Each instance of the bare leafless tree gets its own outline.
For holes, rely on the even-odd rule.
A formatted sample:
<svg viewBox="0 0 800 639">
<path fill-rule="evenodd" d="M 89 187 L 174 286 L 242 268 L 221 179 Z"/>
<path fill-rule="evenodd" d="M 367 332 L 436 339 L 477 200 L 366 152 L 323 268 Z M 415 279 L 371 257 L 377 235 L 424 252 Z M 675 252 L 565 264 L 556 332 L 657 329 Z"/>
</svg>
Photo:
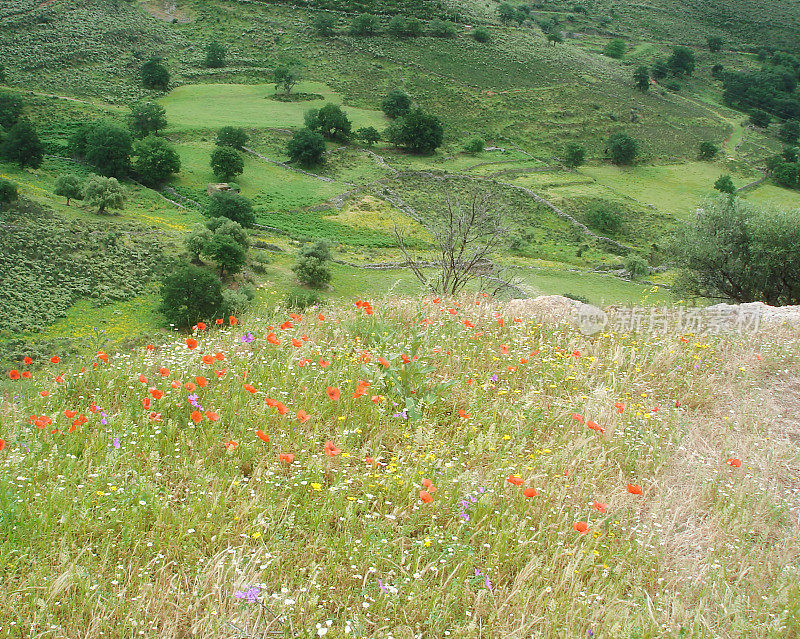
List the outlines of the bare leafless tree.
<svg viewBox="0 0 800 639">
<path fill-rule="evenodd" d="M 465 206 L 458 200 L 448 196 L 443 214 L 440 219 L 427 227 L 434 239 L 434 260 L 419 260 L 407 244 L 401 230 L 395 224 L 395 235 L 408 267 L 423 285 L 435 293 L 447 296 L 454 296 L 462 292 L 467 285 L 477 280 L 480 288 L 495 294 L 509 288 L 516 288 L 510 278 L 490 258 L 502 245 L 508 234 L 502 211 L 493 206 L 491 193 L 482 192 L 473 194 Z"/>
</svg>

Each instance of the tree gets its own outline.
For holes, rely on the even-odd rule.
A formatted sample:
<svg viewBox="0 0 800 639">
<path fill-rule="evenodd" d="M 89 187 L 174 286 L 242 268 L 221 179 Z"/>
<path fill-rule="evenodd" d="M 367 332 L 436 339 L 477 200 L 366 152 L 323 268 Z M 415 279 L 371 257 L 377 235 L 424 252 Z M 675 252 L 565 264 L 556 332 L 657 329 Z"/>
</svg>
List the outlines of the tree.
<svg viewBox="0 0 800 639">
<path fill-rule="evenodd" d="M 186 249 L 189 253 L 194 263 L 199 263 L 201 254 L 205 251 L 206 244 L 211 241 L 214 233 L 205 226 L 200 224 L 196 224 L 190 233 L 183 238 L 183 242 Z"/>
<path fill-rule="evenodd" d="M 162 63 L 162 59 L 158 57 L 153 57 L 144 64 L 141 68 L 140 73 L 143 87 L 149 89 L 162 91 L 166 91 L 168 87 L 170 79 L 170 75 L 166 66 Z"/>
<path fill-rule="evenodd" d="M 732 195 L 737 191 L 730 175 L 722 175 L 715 181 L 714 185 L 714 189 L 727 194 Z"/>
<path fill-rule="evenodd" d="M 666 60 L 657 60 L 652 67 L 652 71 L 651 76 L 656 80 L 660 80 L 666 77 L 670 73 L 670 68 Z"/>
<path fill-rule="evenodd" d="M 215 233 L 212 238 L 204 247 L 204 253 L 216 262 L 220 269 L 220 275 L 229 274 L 235 274 L 240 272 L 246 261 L 246 249 L 229 235 L 223 234 Z"/>
<path fill-rule="evenodd" d="M 488 42 L 491 38 L 490 34 L 487 28 L 482 26 L 478 26 L 470 34 L 474 40 L 480 43 L 484 43 Z"/>
<path fill-rule="evenodd" d="M 772 168 L 772 177 L 776 183 L 787 188 L 800 189 L 800 164 L 796 162 L 787 162 L 779 163 Z"/>
<path fill-rule="evenodd" d="M 754 126 L 761 128 L 767 128 L 771 122 L 771 118 L 770 114 L 763 110 L 759 109 L 753 109 L 749 115 L 749 123 Z"/>
<path fill-rule="evenodd" d="M 498 16 L 503 23 L 509 23 L 515 20 L 516 16 L 516 10 L 514 6 L 507 2 L 502 2 L 498 7 Z"/>
<path fill-rule="evenodd" d="M 650 87 L 650 72 L 647 66 L 639 65 L 634 72 L 633 78 L 637 89 L 642 92 L 647 92 Z"/>
<path fill-rule="evenodd" d="M 217 41 L 210 41 L 205 48 L 205 53 L 204 66 L 208 68 L 220 68 L 225 66 L 225 57 L 227 53 L 227 48 L 221 43 Z"/>
<path fill-rule="evenodd" d="M 233 148 L 226 146 L 217 146 L 211 153 L 210 165 L 217 178 L 223 181 L 230 181 L 236 176 L 242 174 L 244 169 L 244 162 L 242 156 Z"/>
<path fill-rule="evenodd" d="M 225 217 L 217 217 L 206 220 L 205 227 L 216 235 L 224 235 L 229 237 L 246 249 L 250 247 L 250 241 L 248 233 L 240 223 Z"/>
<path fill-rule="evenodd" d="M 619 132 L 612 135 L 607 142 L 607 151 L 610 155 L 612 162 L 618 165 L 629 165 L 633 163 L 638 153 L 638 144 L 635 139 L 624 133 Z"/>
<path fill-rule="evenodd" d="M 334 139 L 347 140 L 351 131 L 351 123 L 344 111 L 339 105 L 333 104 L 327 104 L 318 110 L 314 109 L 307 111 L 305 115 L 305 122 L 307 127 L 313 131 L 319 131 L 325 138 Z"/>
<path fill-rule="evenodd" d="M 293 136 L 287 143 L 287 153 L 292 161 L 307 167 L 315 166 L 323 161 L 325 150 L 325 141 L 323 137 L 319 132 L 313 131 L 307 128 L 301 128 L 295 132 Z"/>
<path fill-rule="evenodd" d="M 676 283 L 682 294 L 735 301 L 741 303 L 761 301 L 771 305 L 800 304 L 800 263 L 796 249 L 800 244 L 800 219 L 792 212 L 759 207 L 740 198 L 723 196 L 705 201 L 694 218 L 682 224 L 675 233 L 669 247 L 675 265 L 682 269 Z"/>
<path fill-rule="evenodd" d="M 623 40 L 619 39 L 613 39 L 607 43 L 603 51 L 606 56 L 616 59 L 622 58 L 627 50 L 627 46 Z"/>
<path fill-rule="evenodd" d="M 387 131 L 387 138 L 392 144 L 404 147 L 414 153 L 423 154 L 431 154 L 442 144 L 444 132 L 442 121 L 438 117 L 425 113 L 420 107 L 411 110 L 403 117 L 394 122 Z"/>
<path fill-rule="evenodd" d="M 299 68 L 295 67 L 282 66 L 276 68 L 273 72 L 273 81 L 276 87 L 276 91 L 279 87 L 283 86 L 285 94 L 289 95 L 292 89 L 302 78 Z"/>
<path fill-rule="evenodd" d="M 380 133 L 374 127 L 370 126 L 371 127 L 365 127 L 359 128 L 356 132 L 356 137 L 364 142 L 367 146 L 371 146 L 377 142 L 381 139 Z"/>
<path fill-rule="evenodd" d="M 687 47 L 679 46 L 673 48 L 672 53 L 667 62 L 667 64 L 672 73 L 677 76 L 691 76 L 695 68 L 695 57 L 693 51 Z"/>
<path fill-rule="evenodd" d="M 138 103 L 131 107 L 131 112 L 128 117 L 129 126 L 135 137 L 142 138 L 155 133 L 167 126 L 166 113 L 164 107 L 157 103 L 150 101 L 144 101 Z"/>
<path fill-rule="evenodd" d="M 228 146 L 240 150 L 245 146 L 248 140 L 248 136 L 243 128 L 231 126 L 225 126 L 220 129 L 217 135 L 215 142 L 216 146 Z"/>
<path fill-rule="evenodd" d="M 778 133 L 778 138 L 783 142 L 789 144 L 796 144 L 800 135 L 800 123 L 792 120 L 784 122 L 781 126 Z"/>
<path fill-rule="evenodd" d="M 378 30 L 378 21 L 376 17 L 370 14 L 362 14 L 353 19 L 350 29 L 350 34 L 357 36 L 368 36 L 375 35 Z"/>
<path fill-rule="evenodd" d="M 313 23 L 314 27 L 318 34 L 324 37 L 331 36 L 334 32 L 334 28 L 336 21 L 333 15 L 324 11 L 316 16 Z"/>
<path fill-rule="evenodd" d="M 629 254 L 624 261 L 624 268 L 631 280 L 638 280 L 648 275 L 650 271 L 649 265 L 644 258 L 636 254 Z"/>
<path fill-rule="evenodd" d="M 211 198 L 207 212 L 210 217 L 215 218 L 225 218 L 237 222 L 244 227 L 251 227 L 255 222 L 255 216 L 252 205 L 249 199 L 239 194 L 225 191 L 214 193 Z"/>
<path fill-rule="evenodd" d="M 568 143 L 565 149 L 563 164 L 569 168 L 576 168 L 584 163 L 586 153 L 586 149 L 582 146 L 576 143 Z"/>
<path fill-rule="evenodd" d="M 723 44 L 723 39 L 718 36 L 707 36 L 707 43 L 708 47 L 711 52 L 717 52 L 721 51 Z"/>
<path fill-rule="evenodd" d="M 315 288 L 319 288 L 329 283 L 332 278 L 332 275 L 327 265 L 330 258 L 330 251 L 327 243 L 323 241 L 319 241 L 304 247 L 300 250 L 296 264 L 291 268 L 301 283 Z"/>
<path fill-rule="evenodd" d="M 471 138 L 467 140 L 463 147 L 464 152 L 471 155 L 475 155 L 483 152 L 485 145 L 485 141 L 481 138 L 476 136 Z"/>
<path fill-rule="evenodd" d="M 702 141 L 699 146 L 699 158 L 704 160 L 708 160 L 712 159 L 717 156 L 720 150 L 717 145 L 710 141 Z"/>
<path fill-rule="evenodd" d="M 120 177 L 126 174 L 129 168 L 132 148 L 132 140 L 130 132 L 125 128 L 111 121 L 103 120 L 90 125 L 79 133 L 83 134 L 82 146 L 84 151 L 83 156 L 86 162 L 92 166 L 102 175 Z"/>
<path fill-rule="evenodd" d="M 83 191 L 84 200 L 89 204 L 94 206 L 98 206 L 97 214 L 101 215 L 108 209 L 122 209 L 126 198 L 125 191 L 121 184 L 113 177 L 108 177 L 97 175 L 90 175 L 84 184 Z"/>
<path fill-rule="evenodd" d="M 395 15 L 389 22 L 387 29 L 388 33 L 398 38 L 413 37 L 419 37 L 422 33 L 422 22 L 416 18 L 407 18 L 400 15 Z"/>
<path fill-rule="evenodd" d="M 37 168 L 41 165 L 44 155 L 44 148 L 32 123 L 26 119 L 21 119 L 13 125 L 0 147 L 0 155 L 7 161 L 17 162 L 21 168 L 30 167 Z"/>
<path fill-rule="evenodd" d="M 411 98 L 401 89 L 393 89 L 386 95 L 381 104 L 381 108 L 385 115 L 390 118 L 396 118 L 404 116 L 411 109 L 412 103 Z"/>
<path fill-rule="evenodd" d="M 181 163 L 179 155 L 172 146 L 165 140 L 151 135 L 141 140 L 136 142 L 133 149 L 133 168 L 145 184 L 155 186 L 167 180 L 174 174 L 180 171 Z"/>
<path fill-rule="evenodd" d="M 5 179 L 0 178 L 0 211 L 6 205 L 16 201 L 18 197 L 17 185 Z"/>
<path fill-rule="evenodd" d="M 451 22 L 438 19 L 434 19 L 429 24 L 429 33 L 432 37 L 445 38 L 451 38 L 455 36 L 456 32 L 455 25 Z"/>
<path fill-rule="evenodd" d="M 23 109 L 23 104 L 21 99 L 17 96 L 13 94 L 5 92 L 0 92 L 0 127 L 7 130 L 14 126 L 22 115 Z"/>
<path fill-rule="evenodd" d="M 427 289 L 434 293 L 453 297 L 459 294 L 472 282 L 479 281 L 482 289 L 489 288 L 494 294 L 510 286 L 510 282 L 503 277 L 491 260 L 491 256 L 505 245 L 508 232 L 501 213 L 492 206 L 491 197 L 488 193 L 474 193 L 466 205 L 448 198 L 443 213 L 436 224 L 430 228 L 433 239 L 436 266 L 434 275 L 411 253 L 400 230 L 395 226 L 396 238 L 410 270 Z"/>
<path fill-rule="evenodd" d="M 159 309 L 169 322 L 180 328 L 194 326 L 198 321 L 209 320 L 219 314 L 222 302 L 222 287 L 219 278 L 207 270 L 197 266 L 186 264 L 181 266 L 165 278 L 162 288 L 162 301 Z"/>
<path fill-rule="evenodd" d="M 61 174 L 56 178 L 54 186 L 54 194 L 65 197 L 67 206 L 69 206 L 71 199 L 83 199 L 81 182 L 78 176 L 74 174 Z"/>
</svg>

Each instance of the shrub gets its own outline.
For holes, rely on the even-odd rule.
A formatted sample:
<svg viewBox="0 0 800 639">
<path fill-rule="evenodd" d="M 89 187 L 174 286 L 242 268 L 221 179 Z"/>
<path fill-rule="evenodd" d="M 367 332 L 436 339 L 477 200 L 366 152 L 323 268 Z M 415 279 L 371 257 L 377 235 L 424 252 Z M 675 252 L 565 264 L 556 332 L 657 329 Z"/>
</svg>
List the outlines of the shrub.
<svg viewBox="0 0 800 639">
<path fill-rule="evenodd" d="M 323 161 L 325 152 L 325 142 L 323 136 L 319 133 L 306 128 L 302 128 L 295 132 L 293 136 L 287 143 L 287 153 L 292 161 L 307 167 L 315 166 Z"/>
<path fill-rule="evenodd" d="M 250 247 L 250 239 L 248 234 L 244 227 L 239 223 L 224 217 L 216 217 L 205 222 L 205 227 L 215 235 L 224 235 L 230 237 L 244 248 Z"/>
<path fill-rule="evenodd" d="M 359 128 L 356 132 L 356 137 L 364 142 L 367 146 L 371 146 L 380 140 L 381 136 L 378 130 L 371 126 L 369 127 L 365 127 Z"/>
<path fill-rule="evenodd" d="M 219 130 L 215 143 L 218 146 L 227 146 L 241 150 L 247 143 L 249 137 L 243 128 L 231 126 L 225 126 Z"/>
<path fill-rule="evenodd" d="M 32 123 L 26 119 L 22 119 L 12 126 L 7 136 L 0 147 L 0 155 L 7 161 L 17 162 L 21 168 L 29 167 L 38 168 L 41 164 L 44 157 L 44 148 Z"/>
<path fill-rule="evenodd" d="M 285 304 L 288 309 L 296 309 L 302 311 L 311 306 L 319 304 L 320 300 L 319 292 L 302 289 L 291 289 L 288 293 L 285 300 Z"/>
<path fill-rule="evenodd" d="M 715 181 L 714 185 L 714 189 L 724 193 L 732 195 L 737 191 L 730 175 L 722 175 Z"/>
<path fill-rule="evenodd" d="M 357 36 L 368 36 L 375 35 L 378 31 L 378 21 L 376 17 L 370 14 L 362 14 L 353 19 L 350 29 L 350 34 Z"/>
<path fill-rule="evenodd" d="M 649 275 L 649 266 L 646 260 L 640 256 L 635 254 L 629 254 L 624 261 L 624 268 L 631 280 L 638 280 Z"/>
<path fill-rule="evenodd" d="M 718 36 L 707 36 L 707 43 L 708 47 L 711 52 L 717 52 L 721 51 L 723 44 L 723 39 Z"/>
<path fill-rule="evenodd" d="M 564 156 L 564 165 L 570 168 L 576 168 L 585 162 L 586 149 L 582 146 L 576 143 L 568 143 L 565 149 Z"/>
<path fill-rule="evenodd" d="M 411 37 L 417 37 L 422 35 L 422 22 L 417 18 L 413 17 L 409 18 L 399 15 L 395 15 L 389 22 L 387 30 L 390 34 L 398 38 Z"/>
<path fill-rule="evenodd" d="M 485 146 L 485 142 L 482 138 L 478 137 L 473 137 L 466 141 L 463 147 L 464 152 L 471 155 L 475 155 L 483 152 Z"/>
<path fill-rule="evenodd" d="M 297 278 L 301 283 L 315 288 L 319 288 L 329 283 L 332 276 L 327 264 L 330 259 L 330 251 L 327 243 L 323 241 L 319 241 L 300 249 L 297 262 L 292 268 Z"/>
<path fill-rule="evenodd" d="M 221 43 L 217 41 L 211 41 L 206 46 L 205 51 L 204 66 L 208 68 L 220 68 L 225 66 L 225 57 L 227 53 L 226 47 Z"/>
<path fill-rule="evenodd" d="M 652 77 L 657 80 L 665 78 L 670 72 L 670 68 L 666 60 L 657 60 L 652 67 Z"/>
<path fill-rule="evenodd" d="M 763 110 L 759 109 L 754 109 L 750 112 L 748 121 L 752 125 L 760 128 L 764 128 L 768 127 L 771 121 L 771 117 L 770 114 Z"/>
<path fill-rule="evenodd" d="M 97 213 L 101 214 L 105 213 L 106 209 L 122 209 L 126 198 L 125 190 L 116 178 L 96 175 L 92 175 L 87 178 L 83 188 L 83 198 L 88 204 L 99 207 Z"/>
<path fill-rule="evenodd" d="M 681 75 L 691 76 L 695 68 L 695 57 L 693 51 L 687 47 L 678 46 L 673 48 L 672 53 L 667 62 L 667 66 L 674 75 L 683 76 Z"/>
<path fill-rule="evenodd" d="M 616 59 L 621 59 L 627 50 L 627 46 L 623 40 L 619 39 L 613 39 L 607 43 L 603 51 L 606 56 Z"/>
<path fill-rule="evenodd" d="M 78 150 L 82 149 L 83 153 L 77 153 L 99 173 L 106 176 L 122 177 L 128 172 L 130 165 L 130 156 L 132 149 L 132 138 L 130 133 L 127 129 L 112 121 L 102 120 L 81 129 L 76 135 L 77 143 L 74 137 L 70 144 L 77 144 Z"/>
<path fill-rule="evenodd" d="M 15 125 L 22 115 L 23 111 L 23 104 L 21 99 L 17 96 L 13 94 L 4 92 L 0 92 L 0 127 L 7 130 Z"/>
<path fill-rule="evenodd" d="M 223 316 L 231 316 L 229 315 L 239 316 L 247 310 L 253 297 L 250 293 L 250 288 L 243 288 L 238 290 L 226 289 L 222 290 L 222 296 L 220 314 Z"/>
<path fill-rule="evenodd" d="M 131 107 L 131 112 L 128 117 L 129 126 L 131 130 L 136 137 L 145 137 L 150 134 L 154 134 L 167 126 L 166 114 L 165 110 L 161 105 L 151 101 L 145 101 L 138 103 Z"/>
<path fill-rule="evenodd" d="M 153 57 L 142 66 L 140 73 L 143 87 L 148 89 L 164 91 L 168 88 L 170 77 L 169 71 L 162 62 L 161 58 Z"/>
<path fill-rule="evenodd" d="M 716 157 L 720 150 L 717 145 L 710 141 L 702 141 L 699 146 L 699 158 L 705 160 L 714 159 L 712 158 Z"/>
<path fill-rule="evenodd" d="M 650 72 L 647 66 L 641 65 L 635 70 L 633 78 L 637 89 L 643 92 L 648 92 L 650 85 Z"/>
<path fill-rule="evenodd" d="M 217 218 L 223 217 L 237 222 L 242 226 L 247 228 L 253 225 L 255 221 L 255 215 L 250 200 L 240 194 L 223 191 L 212 194 L 207 213 L 210 217 Z"/>
<path fill-rule="evenodd" d="M 619 165 L 629 165 L 633 163 L 638 153 L 638 144 L 636 140 L 628 135 L 622 132 L 611 135 L 607 142 L 607 149 L 613 163 Z"/>
<path fill-rule="evenodd" d="M 480 43 L 484 43 L 488 42 L 491 38 L 490 34 L 487 28 L 481 26 L 474 29 L 471 34 L 474 40 Z"/>
<path fill-rule="evenodd" d="M 133 168 L 145 184 L 152 186 L 156 186 L 170 178 L 174 174 L 180 171 L 181 163 L 180 158 L 174 147 L 165 140 L 150 134 L 148 137 L 135 143 L 133 151 L 134 158 L 133 163 Z"/>
<path fill-rule="evenodd" d="M 333 34 L 336 21 L 333 15 L 326 12 L 322 12 L 315 17 L 313 25 L 318 34 L 322 36 L 329 36 Z"/>
<path fill-rule="evenodd" d="M 394 119 L 406 115 L 411 108 L 412 104 L 411 98 L 401 89 L 394 89 L 386 95 L 381 104 L 381 108 L 386 116 Z"/>
<path fill-rule="evenodd" d="M 212 273 L 205 269 L 189 264 L 180 267 L 171 274 L 165 278 L 162 289 L 162 301 L 159 309 L 169 322 L 181 328 L 195 325 L 199 321 L 210 319 L 221 314 L 222 296 L 222 288 L 220 280 Z"/>
<path fill-rule="evenodd" d="M 778 133 L 778 138 L 783 142 L 789 144 L 796 144 L 800 135 L 800 123 L 793 120 L 782 123 Z"/>
<path fill-rule="evenodd" d="M 223 181 L 229 181 L 243 172 L 244 168 L 244 162 L 242 157 L 235 149 L 225 146 L 218 146 L 211 152 L 210 165 L 217 178 Z"/>
<path fill-rule="evenodd" d="M 604 233 L 613 233 L 617 231 L 622 227 L 623 217 L 619 210 L 614 208 L 607 203 L 593 203 L 587 210 L 585 214 L 588 225 L 597 230 Z"/>
<path fill-rule="evenodd" d="M 78 176 L 74 174 L 61 174 L 56 178 L 54 186 L 54 194 L 60 196 L 65 197 L 68 207 L 71 199 L 82 199 L 83 195 L 81 182 Z"/>
<path fill-rule="evenodd" d="M 184 236 L 183 241 L 184 246 L 190 255 L 193 262 L 198 262 L 202 253 L 203 253 L 208 242 L 210 242 L 213 236 L 213 232 L 203 225 L 196 224 L 188 235 Z"/>
<path fill-rule="evenodd" d="M 302 80 L 302 75 L 300 69 L 295 66 L 288 66 L 280 65 L 273 72 L 273 81 L 275 84 L 276 90 L 283 85 L 284 92 L 288 95 L 296 84 Z"/>
<path fill-rule="evenodd" d="M 387 139 L 393 144 L 404 147 L 413 153 L 426 154 L 432 153 L 442 144 L 444 131 L 441 121 L 438 117 L 427 114 L 420 108 L 416 108 L 392 124 L 387 131 Z"/>
<path fill-rule="evenodd" d="M 455 26 L 452 22 L 435 19 L 429 23 L 429 34 L 434 37 L 445 38 L 451 38 L 455 36 L 456 32 Z"/>
<path fill-rule="evenodd" d="M 0 210 L 2 210 L 4 206 L 16 201 L 18 197 L 17 185 L 5 179 L 0 178 Z"/>
</svg>

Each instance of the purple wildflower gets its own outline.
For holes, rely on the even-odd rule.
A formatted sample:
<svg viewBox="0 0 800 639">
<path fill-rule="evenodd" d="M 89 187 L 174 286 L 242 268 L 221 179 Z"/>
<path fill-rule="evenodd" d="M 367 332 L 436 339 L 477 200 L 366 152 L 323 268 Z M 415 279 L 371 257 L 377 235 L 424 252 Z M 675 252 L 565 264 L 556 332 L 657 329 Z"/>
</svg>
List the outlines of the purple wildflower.
<svg viewBox="0 0 800 639">
<path fill-rule="evenodd" d="M 242 343 L 251 343 L 254 339 L 254 337 L 252 333 L 249 332 L 241 336 L 240 339 Z"/>
<path fill-rule="evenodd" d="M 121 445 L 120 446 L 120 442 L 119 437 L 114 437 L 112 442 L 112 446 L 116 449 L 119 449 Z"/>
<path fill-rule="evenodd" d="M 235 597 L 239 599 L 246 599 L 248 603 L 256 603 L 258 599 L 260 592 L 260 588 L 257 586 L 253 586 L 247 590 L 241 591 L 236 591 L 234 594 Z"/>
</svg>

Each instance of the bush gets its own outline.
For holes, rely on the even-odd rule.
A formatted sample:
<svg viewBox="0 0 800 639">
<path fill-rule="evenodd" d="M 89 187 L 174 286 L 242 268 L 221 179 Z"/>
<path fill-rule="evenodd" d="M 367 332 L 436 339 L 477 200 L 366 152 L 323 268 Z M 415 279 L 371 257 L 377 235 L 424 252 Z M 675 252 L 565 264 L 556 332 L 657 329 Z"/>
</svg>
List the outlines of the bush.
<svg viewBox="0 0 800 639">
<path fill-rule="evenodd" d="M 250 292 L 250 288 L 243 288 L 238 290 L 226 289 L 222 290 L 222 297 L 220 313 L 223 316 L 229 316 L 231 315 L 238 316 L 245 312 L 249 306 L 253 296 Z"/>
<path fill-rule="evenodd" d="M 353 19 L 350 29 L 350 34 L 357 36 L 368 36 L 375 35 L 378 31 L 378 21 L 376 17 L 370 14 L 362 14 Z"/>
<path fill-rule="evenodd" d="M 66 198 L 66 202 L 69 207 L 70 199 L 83 199 L 82 186 L 79 176 L 72 174 L 61 174 L 56 178 L 54 186 L 54 194 Z"/>
<path fill-rule="evenodd" d="M 629 254 L 624 261 L 624 268 L 631 280 L 638 280 L 647 276 L 650 270 L 649 266 L 646 260 L 640 256 L 635 254 Z"/>
<path fill-rule="evenodd" d="M 97 214 L 103 214 L 108 209 L 122 209 L 126 198 L 125 190 L 116 178 L 96 175 L 91 175 L 87 179 L 83 187 L 83 198 L 89 205 L 98 206 Z"/>
<path fill-rule="evenodd" d="M 792 120 L 783 123 L 780 128 L 778 134 L 778 138 L 783 142 L 789 144 L 796 144 L 800 135 L 800 123 Z"/>
<path fill-rule="evenodd" d="M 721 51 L 723 44 L 723 39 L 718 36 L 707 36 L 707 43 L 708 47 L 711 52 L 717 52 Z"/>
<path fill-rule="evenodd" d="M 318 292 L 301 289 L 291 289 L 288 293 L 285 300 L 285 304 L 288 309 L 295 309 L 302 311 L 309 307 L 320 303 L 320 297 Z"/>
<path fill-rule="evenodd" d="M 243 172 L 244 168 L 244 162 L 242 157 L 235 149 L 225 146 L 218 146 L 211 152 L 210 165 L 217 178 L 223 181 L 229 181 Z"/>
<path fill-rule="evenodd" d="M 250 200 L 240 194 L 223 191 L 214 193 L 211 198 L 208 209 L 208 215 L 213 218 L 221 218 L 223 217 L 238 223 L 243 227 L 251 227 L 255 221 L 255 215 Z"/>
<path fill-rule="evenodd" d="M 724 193 L 732 195 L 737 191 L 730 175 L 722 175 L 715 181 L 714 185 L 714 189 Z"/>
<path fill-rule="evenodd" d="M 587 224 L 591 227 L 603 233 L 613 233 L 617 231 L 621 228 L 623 220 L 623 215 L 619 210 L 612 207 L 606 203 L 593 203 L 587 210 L 585 214 Z"/>
<path fill-rule="evenodd" d="M 216 217 L 205 222 L 205 227 L 215 235 L 226 236 L 230 237 L 236 242 L 246 249 L 250 246 L 250 239 L 246 230 L 239 223 L 224 217 Z"/>
<path fill-rule="evenodd" d="M 219 130 L 215 143 L 218 146 L 228 146 L 240 150 L 246 145 L 249 137 L 242 127 L 226 126 Z"/>
<path fill-rule="evenodd" d="M 14 124 L 0 147 L 0 154 L 5 160 L 18 163 L 22 169 L 27 166 L 38 168 L 41 164 L 44 157 L 44 148 L 32 123 L 26 119 L 22 119 Z"/>
<path fill-rule="evenodd" d="M 642 92 L 647 92 L 650 87 L 650 72 L 647 66 L 641 65 L 634 71 L 634 75 L 633 77 L 636 88 Z"/>
<path fill-rule="evenodd" d="M 7 205 L 17 200 L 18 196 L 17 185 L 5 179 L 0 178 L 0 211 Z"/>
<path fill-rule="evenodd" d="M 483 152 L 485 146 L 485 142 L 482 138 L 478 137 L 473 137 L 466 141 L 463 147 L 464 152 L 471 155 L 475 155 Z"/>
<path fill-rule="evenodd" d="M 144 139 L 136 142 L 133 151 L 134 158 L 133 163 L 133 168 L 145 184 L 151 186 L 156 186 L 167 180 L 174 174 L 180 171 L 181 163 L 180 158 L 173 146 L 164 139 L 151 135 Z"/>
<path fill-rule="evenodd" d="M 164 281 L 162 289 L 162 301 L 159 309 L 169 322 L 181 328 L 193 326 L 199 321 L 208 320 L 221 314 L 222 298 L 222 288 L 220 280 L 212 273 L 205 269 L 192 265 L 183 265 L 167 277 Z"/>
<path fill-rule="evenodd" d="M 164 129 L 167 125 L 165 108 L 155 102 L 147 101 L 137 103 L 137 104 L 131 107 L 131 112 L 128 117 L 129 126 L 131 130 L 136 137 L 145 137 L 151 134 L 156 134 L 159 130 Z"/>
<path fill-rule="evenodd" d="M 301 283 L 315 288 L 319 288 L 329 283 L 332 276 L 327 264 L 330 259 L 330 251 L 327 243 L 323 241 L 319 241 L 304 247 L 300 250 L 296 264 L 292 268 L 292 269 Z"/>
<path fill-rule="evenodd" d="M 322 36 L 329 36 L 333 34 L 336 21 L 332 14 L 324 12 L 317 15 L 314 20 L 313 25 L 318 34 Z"/>
<path fill-rule="evenodd" d="M 325 152 L 325 142 L 323 136 L 319 133 L 306 128 L 302 128 L 295 132 L 293 136 L 287 143 L 287 153 L 292 161 L 307 167 L 318 165 L 323 161 Z"/>
<path fill-rule="evenodd" d="M 445 38 L 453 38 L 456 34 L 456 30 L 455 26 L 452 22 L 435 19 L 429 23 L 429 34 L 434 37 Z"/>
<path fill-rule="evenodd" d="M 717 156 L 720 150 L 717 145 L 710 141 L 702 141 L 699 146 L 699 158 L 704 160 L 708 160 L 712 159 Z"/>
<path fill-rule="evenodd" d="M 190 255 L 193 262 L 198 262 L 202 253 L 204 252 L 206 246 L 211 240 L 213 236 L 213 232 L 203 225 L 196 224 L 188 235 L 184 236 L 183 241 L 184 246 Z"/>
<path fill-rule="evenodd" d="M 399 15 L 395 15 L 389 22 L 387 30 L 390 34 L 398 38 L 411 37 L 417 37 L 422 35 L 422 22 L 417 18 L 413 17 L 409 18 Z"/>
<path fill-rule="evenodd" d="M 399 119 L 391 125 L 387 131 L 387 139 L 393 144 L 404 147 L 413 153 L 426 154 L 431 154 L 442 144 L 444 131 L 441 121 L 438 117 L 427 114 L 420 108 L 412 109 L 406 116 Z"/>
<path fill-rule="evenodd" d="M 401 89 L 394 89 L 386 95 L 381 104 L 381 108 L 386 116 L 394 119 L 406 115 L 411 108 L 412 104 L 411 98 Z"/>
<path fill-rule="evenodd" d="M 583 146 L 575 143 L 568 143 L 565 149 L 564 156 L 564 165 L 570 168 L 576 168 L 584 163 L 585 160 L 586 150 Z"/>
<path fill-rule="evenodd" d="M 70 144 L 77 156 L 81 157 L 99 173 L 105 176 L 121 177 L 127 174 L 130 167 L 130 156 L 132 149 L 132 138 L 128 129 L 112 121 L 102 120 L 81 128 L 71 140 Z"/>
<path fill-rule="evenodd" d="M 670 68 L 666 60 L 657 60 L 652 67 L 652 77 L 657 80 L 665 78 L 670 72 Z"/>
<path fill-rule="evenodd" d="M 147 89 L 166 91 L 168 87 L 170 79 L 170 75 L 168 70 L 162 62 L 161 58 L 156 57 L 152 58 L 142 66 L 140 73 L 143 87 Z"/>
<path fill-rule="evenodd" d="M 16 124 L 22 115 L 23 111 L 23 102 L 19 97 L 13 94 L 4 92 L 0 92 L 0 127 L 7 130 Z"/>
<path fill-rule="evenodd" d="M 667 66 L 674 75 L 681 76 L 691 76 L 695 68 L 695 57 L 693 51 L 687 47 L 679 46 L 673 48 L 672 54 L 667 61 Z"/>
<path fill-rule="evenodd" d="M 638 153 L 638 144 L 635 139 L 624 133 L 615 133 L 607 140 L 607 150 L 613 163 L 619 165 L 629 165 L 633 163 Z"/>
<path fill-rule="evenodd" d="M 351 123 L 344 111 L 339 105 L 332 104 L 328 104 L 319 109 L 312 109 L 306 112 L 304 116 L 306 127 L 312 131 L 319 131 L 325 138 L 332 139 L 347 140 L 351 131 Z"/>
<path fill-rule="evenodd" d="M 286 95 L 290 94 L 293 87 L 302 80 L 302 75 L 300 69 L 295 66 L 286 66 L 280 65 L 273 72 L 273 81 L 277 89 L 282 86 Z"/>
<path fill-rule="evenodd" d="M 225 57 L 227 53 L 226 47 L 221 43 L 217 41 L 210 41 L 206 47 L 205 50 L 204 66 L 208 68 L 220 68 L 225 66 Z"/>
<path fill-rule="evenodd" d="M 621 59 L 627 51 L 627 46 L 623 40 L 619 39 L 610 40 L 605 47 L 603 53 L 607 56 L 616 59 Z"/>
<path fill-rule="evenodd" d="M 356 132 L 356 137 L 364 142 L 367 146 L 371 146 L 380 140 L 381 136 L 378 130 L 371 126 L 369 127 L 365 127 L 359 128 Z"/>
<path fill-rule="evenodd" d="M 489 32 L 487 28 L 481 26 L 474 29 L 471 34 L 474 40 L 480 43 L 485 43 L 490 41 L 491 37 Z"/>
</svg>

